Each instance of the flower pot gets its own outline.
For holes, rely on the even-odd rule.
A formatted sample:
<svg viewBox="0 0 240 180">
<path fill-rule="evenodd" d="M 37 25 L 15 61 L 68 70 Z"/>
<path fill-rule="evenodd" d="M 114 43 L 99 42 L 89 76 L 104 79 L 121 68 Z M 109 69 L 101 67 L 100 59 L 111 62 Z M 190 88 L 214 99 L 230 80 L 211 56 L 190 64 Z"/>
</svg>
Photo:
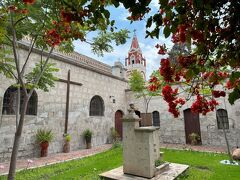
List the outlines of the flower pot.
<svg viewBox="0 0 240 180">
<path fill-rule="evenodd" d="M 48 153 L 48 150 L 49 142 L 43 142 L 40 144 L 41 148 L 41 152 L 40 157 L 47 157 Z"/>
<path fill-rule="evenodd" d="M 69 141 L 65 141 L 63 148 L 63 152 L 65 153 L 69 153 L 70 151 L 70 142 Z"/>
</svg>

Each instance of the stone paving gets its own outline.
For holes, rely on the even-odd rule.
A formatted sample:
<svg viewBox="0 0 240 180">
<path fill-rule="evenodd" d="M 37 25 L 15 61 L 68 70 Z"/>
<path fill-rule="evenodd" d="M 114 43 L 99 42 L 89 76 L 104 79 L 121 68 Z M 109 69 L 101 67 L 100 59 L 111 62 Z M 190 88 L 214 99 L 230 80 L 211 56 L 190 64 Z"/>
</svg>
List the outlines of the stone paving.
<svg viewBox="0 0 240 180">
<path fill-rule="evenodd" d="M 93 147 L 92 149 L 84 149 L 76 151 L 73 151 L 69 153 L 65 153 L 51 154 L 47 157 L 38 158 L 26 159 L 21 159 L 17 161 L 17 170 L 25 169 L 28 168 L 32 168 L 41 167 L 46 165 L 55 164 L 61 162 L 77 159 L 93 155 L 98 153 L 103 152 L 111 148 L 112 146 L 111 144 L 107 144 L 105 145 Z M 5 163 L 0 163 L 0 175 L 2 175 L 8 173 L 9 166 L 9 162 L 3 162 Z"/>
<path fill-rule="evenodd" d="M 51 154 L 47 157 L 41 158 L 34 158 L 30 160 L 26 159 L 21 159 L 17 161 L 17 170 L 29 168 L 34 168 L 43 166 L 57 163 L 65 161 L 69 161 L 69 160 L 81 158 L 99 153 L 107 150 L 111 148 L 110 144 L 94 147 L 91 149 L 84 149 L 76 151 L 73 151 L 69 153 L 65 153 Z M 180 144 L 160 144 L 161 149 L 162 148 L 175 149 L 180 149 L 185 150 L 190 149 L 196 151 L 215 152 L 220 153 L 224 153 L 226 152 L 226 148 L 221 147 L 199 146 L 195 146 Z M 3 162 L 5 163 L 0 163 L 0 175 L 5 174 L 8 172 L 9 164 L 9 162 Z"/>
</svg>

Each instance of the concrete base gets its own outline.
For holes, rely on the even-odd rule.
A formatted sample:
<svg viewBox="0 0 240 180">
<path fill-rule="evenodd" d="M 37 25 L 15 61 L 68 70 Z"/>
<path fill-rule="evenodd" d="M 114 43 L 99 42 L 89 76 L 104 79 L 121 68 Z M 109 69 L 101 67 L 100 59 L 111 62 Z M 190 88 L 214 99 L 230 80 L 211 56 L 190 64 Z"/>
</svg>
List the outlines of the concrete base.
<svg viewBox="0 0 240 180">
<path fill-rule="evenodd" d="M 190 167 L 187 165 L 172 163 L 170 163 L 169 165 L 169 169 L 150 179 L 151 180 L 173 180 L 188 169 Z M 110 180 L 150 180 L 147 178 L 145 178 L 132 175 L 124 174 L 123 172 L 123 168 L 121 165 L 121 167 L 114 169 L 111 170 L 107 172 L 105 172 L 99 175 L 101 179 Z"/>
</svg>

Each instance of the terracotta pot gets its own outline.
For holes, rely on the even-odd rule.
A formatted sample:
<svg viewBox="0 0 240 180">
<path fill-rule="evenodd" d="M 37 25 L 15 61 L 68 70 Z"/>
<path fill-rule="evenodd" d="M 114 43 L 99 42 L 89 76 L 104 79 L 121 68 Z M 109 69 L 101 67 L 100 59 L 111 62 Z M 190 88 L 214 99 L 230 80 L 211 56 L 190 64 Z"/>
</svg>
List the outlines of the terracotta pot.
<svg viewBox="0 0 240 180">
<path fill-rule="evenodd" d="M 91 138 L 86 137 L 85 139 L 86 141 L 86 149 L 91 149 Z"/>
<path fill-rule="evenodd" d="M 86 143 L 86 149 L 91 149 L 92 145 L 91 147 L 91 142 L 89 143 L 90 142 Z"/>
<path fill-rule="evenodd" d="M 48 153 L 48 150 L 49 142 L 43 142 L 40 144 L 41 148 L 41 153 L 40 157 L 47 157 Z"/>
<path fill-rule="evenodd" d="M 69 153 L 70 151 L 70 142 L 69 141 L 65 141 L 63 148 L 63 152 L 65 153 Z"/>
</svg>

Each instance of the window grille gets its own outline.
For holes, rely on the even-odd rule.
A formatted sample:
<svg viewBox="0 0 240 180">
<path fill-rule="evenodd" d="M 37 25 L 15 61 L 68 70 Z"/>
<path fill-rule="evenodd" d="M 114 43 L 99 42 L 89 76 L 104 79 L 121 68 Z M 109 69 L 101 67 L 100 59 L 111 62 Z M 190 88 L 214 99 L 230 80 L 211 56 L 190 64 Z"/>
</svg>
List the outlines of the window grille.
<svg viewBox="0 0 240 180">
<path fill-rule="evenodd" d="M 227 111 L 224 109 L 218 109 L 216 113 L 217 119 L 217 123 L 218 129 L 223 129 L 223 125 L 225 129 L 229 129 L 229 124 Z"/>
<path fill-rule="evenodd" d="M 95 96 L 91 99 L 90 104 L 90 116 L 104 116 L 104 104 L 103 99 L 99 96 Z"/>
<path fill-rule="evenodd" d="M 11 85 L 6 91 L 4 95 L 3 102 L 2 114 L 5 115 L 14 115 L 16 114 L 17 96 L 17 88 L 12 86 Z M 33 93 L 29 100 L 26 112 L 26 115 L 37 115 L 37 105 L 38 101 L 37 94 L 34 90 Z M 24 96 L 23 90 L 21 88 L 20 91 L 20 112 L 21 112 L 23 104 Z"/>
<path fill-rule="evenodd" d="M 152 111 L 153 122 L 153 126 L 160 126 L 160 116 L 158 111 L 154 111 L 153 113 Z"/>
</svg>

